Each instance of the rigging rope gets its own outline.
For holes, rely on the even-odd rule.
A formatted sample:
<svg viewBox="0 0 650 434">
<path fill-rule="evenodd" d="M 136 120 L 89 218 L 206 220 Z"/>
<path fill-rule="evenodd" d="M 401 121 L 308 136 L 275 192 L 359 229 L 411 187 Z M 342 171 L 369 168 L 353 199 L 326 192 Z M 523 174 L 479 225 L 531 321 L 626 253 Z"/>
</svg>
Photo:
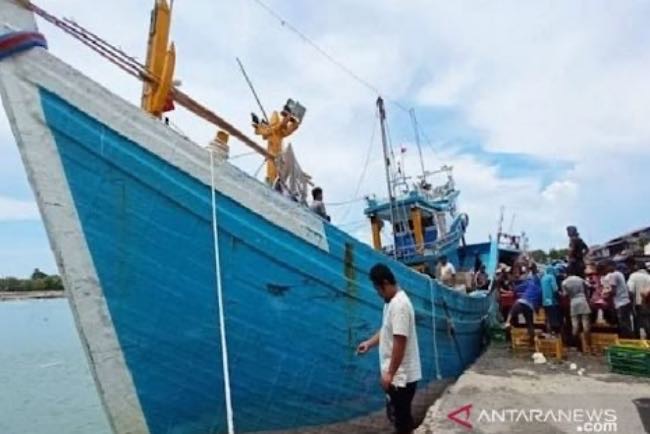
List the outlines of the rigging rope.
<svg viewBox="0 0 650 434">
<path fill-rule="evenodd" d="M 325 205 L 329 207 L 333 207 L 347 205 L 359 202 L 365 199 L 365 197 L 356 197 L 354 198 L 346 201 L 336 202 L 326 202 Z"/>
<path fill-rule="evenodd" d="M 372 154 L 372 152 L 378 124 L 377 119 L 379 114 L 377 108 L 374 113 L 372 124 L 372 131 L 370 141 L 366 153 L 365 161 L 355 189 L 353 197 L 357 197 L 361 188 L 361 186 L 365 178 Z M 353 207 L 350 204 L 341 217 L 341 221 L 346 219 Z"/>
<path fill-rule="evenodd" d="M 435 296 L 435 292 L 432 278 L 428 277 L 429 281 L 432 310 L 431 314 L 432 314 L 433 341 L 434 359 L 435 366 L 436 372 L 436 378 L 441 379 L 442 377 L 440 369 L 439 362 L 437 342 L 437 328 L 436 324 L 437 322 L 436 313 Z"/>
<path fill-rule="evenodd" d="M 211 146 L 209 150 L 210 158 L 211 190 L 212 224 L 214 249 L 215 266 L 216 286 L 217 293 L 221 344 L 224 385 L 224 392 L 226 404 L 226 411 L 228 431 L 229 434 L 234 434 L 234 426 L 230 384 L 227 347 L 225 327 L 225 323 L 220 265 L 219 246 L 216 203 L 215 182 L 214 151 Z"/>
<path fill-rule="evenodd" d="M 379 88 L 353 71 L 353 70 L 335 58 L 302 32 L 280 15 L 276 11 L 261 0 L 251 0 L 279 22 L 281 26 L 287 29 L 294 34 L 305 43 L 313 48 L 317 52 L 332 64 L 363 86 L 372 92 L 376 95 L 385 95 Z M 408 113 L 408 109 L 396 100 L 391 98 L 385 98 L 392 104 L 404 111 Z"/>
</svg>

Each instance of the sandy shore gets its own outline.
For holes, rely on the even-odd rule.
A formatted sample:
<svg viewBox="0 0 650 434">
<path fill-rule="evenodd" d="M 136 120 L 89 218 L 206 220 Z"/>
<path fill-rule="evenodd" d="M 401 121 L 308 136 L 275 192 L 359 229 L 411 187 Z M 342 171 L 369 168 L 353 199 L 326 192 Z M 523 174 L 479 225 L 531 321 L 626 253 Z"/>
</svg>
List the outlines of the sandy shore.
<svg viewBox="0 0 650 434">
<path fill-rule="evenodd" d="M 29 299 L 40 299 L 59 298 L 64 297 L 64 291 L 0 291 L 0 301 L 22 300 Z"/>
</svg>

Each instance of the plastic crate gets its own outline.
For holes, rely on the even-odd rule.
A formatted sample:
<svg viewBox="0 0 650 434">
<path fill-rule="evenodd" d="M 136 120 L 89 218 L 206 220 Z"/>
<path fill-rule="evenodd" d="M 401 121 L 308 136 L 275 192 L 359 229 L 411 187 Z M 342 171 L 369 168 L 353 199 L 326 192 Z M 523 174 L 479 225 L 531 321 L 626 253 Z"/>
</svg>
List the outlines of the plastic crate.
<svg viewBox="0 0 650 434">
<path fill-rule="evenodd" d="M 619 339 L 617 333 L 591 333 L 591 350 L 593 354 L 603 355 L 608 347 L 618 344 Z M 582 344 L 583 349 L 587 347 L 584 334 L 581 334 Z"/>
<path fill-rule="evenodd" d="M 535 339 L 535 345 L 536 351 L 541 353 L 550 358 L 562 359 L 566 357 L 566 352 L 562 342 L 561 337 L 537 336 Z"/>
<path fill-rule="evenodd" d="M 506 342 L 507 339 L 506 332 L 503 328 L 499 327 L 493 327 L 489 329 L 488 333 L 491 341 L 494 342 Z"/>
<path fill-rule="evenodd" d="M 607 361 L 611 371 L 628 375 L 650 377 L 650 349 L 637 348 L 614 345 L 608 348 L 606 352 Z"/>
<path fill-rule="evenodd" d="M 532 351 L 535 349 L 531 344 L 527 329 L 525 328 L 511 328 L 511 343 L 513 351 Z"/>
<path fill-rule="evenodd" d="M 646 349 L 650 349 L 650 340 L 634 339 L 619 339 L 617 344 L 618 346 L 635 348 Z"/>
</svg>

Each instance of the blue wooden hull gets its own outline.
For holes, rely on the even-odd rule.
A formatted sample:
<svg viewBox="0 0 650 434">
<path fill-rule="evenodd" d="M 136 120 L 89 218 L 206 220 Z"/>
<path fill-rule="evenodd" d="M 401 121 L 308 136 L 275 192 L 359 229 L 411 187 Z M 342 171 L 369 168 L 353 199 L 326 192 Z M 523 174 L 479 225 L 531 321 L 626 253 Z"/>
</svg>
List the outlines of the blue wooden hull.
<svg viewBox="0 0 650 434">
<path fill-rule="evenodd" d="M 0 91 L 61 272 L 102 401 L 116 434 L 203 434 L 225 432 L 225 412 L 211 217 L 211 187 L 206 183 L 207 153 L 39 48 L 0 63 Z M 471 298 L 438 286 L 435 282 L 376 251 L 278 195 L 229 164 L 222 163 L 222 183 L 216 193 L 225 318 L 236 432 L 281 431 L 341 422 L 382 410 L 384 398 L 378 387 L 378 355 L 355 356 L 356 344 L 379 328 L 383 303 L 368 280 L 367 270 L 377 262 L 387 262 L 414 303 L 425 386 L 439 378 L 456 376 L 476 358 L 481 348 L 484 320 L 491 302 L 486 298 Z M 33 24 L 30 11 L 1 0 L 0 7 L 24 25 Z M 449 336 L 447 315 L 454 324 L 456 340 Z"/>
<path fill-rule="evenodd" d="M 456 376 L 477 356 L 481 347 L 483 318 L 489 305 L 487 299 L 468 298 L 435 285 L 439 373 L 435 368 L 429 279 L 378 253 L 333 226 L 326 225 L 328 252 L 279 228 L 229 198 L 218 193 L 217 204 L 228 347 L 230 358 L 235 424 L 239 432 L 288 429 L 339 422 L 380 410 L 384 399 L 378 388 L 378 356 L 356 357 L 356 343 L 369 336 L 379 327 L 382 303 L 368 279 L 367 270 L 377 262 L 388 262 L 415 305 L 425 385 L 440 377 Z M 109 310 L 150 431 L 154 433 L 217 433 L 226 430 L 214 269 L 209 187 L 191 177 L 45 90 L 40 93 L 45 117 L 55 139 L 78 214 Z M 448 333 L 443 298 L 455 325 L 460 356 Z"/>
<path fill-rule="evenodd" d="M 289 429 L 340 422 L 381 409 L 384 399 L 378 388 L 378 356 L 356 357 L 356 345 L 379 327 L 382 303 L 368 279 L 367 270 L 376 262 L 388 262 L 413 301 L 416 313 L 425 384 L 441 377 L 457 376 L 479 353 L 482 337 L 482 323 L 489 301 L 462 296 L 433 285 L 439 301 L 444 299 L 455 324 L 460 356 L 448 333 L 444 308 L 436 306 L 437 338 L 440 372 L 436 372 L 433 344 L 430 280 L 380 254 L 331 225 L 325 225 L 329 252 L 299 238 L 218 192 L 217 207 L 228 348 L 230 359 L 235 425 L 239 432 Z M 46 121 L 54 136 L 83 231 L 150 433 L 214 433 L 226 431 L 211 223 L 210 188 L 92 118 L 45 89 L 40 94 Z M 287 213 L 295 205 L 287 202 Z"/>
</svg>

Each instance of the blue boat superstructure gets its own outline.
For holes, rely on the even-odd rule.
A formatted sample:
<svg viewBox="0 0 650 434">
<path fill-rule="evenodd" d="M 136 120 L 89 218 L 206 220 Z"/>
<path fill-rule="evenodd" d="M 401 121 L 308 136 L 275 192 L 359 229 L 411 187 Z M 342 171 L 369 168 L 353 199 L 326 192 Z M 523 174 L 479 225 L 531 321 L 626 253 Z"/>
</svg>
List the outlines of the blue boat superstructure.
<svg viewBox="0 0 650 434">
<path fill-rule="evenodd" d="M 115 433 L 198 434 L 226 432 L 226 422 L 212 231 L 209 153 L 60 61 L 39 47 L 0 62 L 0 91 L 59 266 L 102 401 Z M 456 376 L 479 354 L 490 298 L 472 298 L 440 286 L 436 282 L 360 242 L 225 161 L 217 161 L 215 187 L 227 342 L 236 432 L 283 431 L 342 422 L 382 410 L 384 399 L 378 388 L 378 355 L 355 356 L 356 345 L 379 328 L 383 303 L 368 279 L 367 270 L 377 262 L 388 263 L 414 304 L 423 370 L 422 388 L 438 379 Z M 1 0 L 0 19 L 35 29 L 32 16 L 8 0 Z"/>
<path fill-rule="evenodd" d="M 463 260 L 459 255 L 459 248 L 464 237 L 469 221 L 468 215 L 457 211 L 457 200 L 460 193 L 455 187 L 451 166 L 443 166 L 440 170 L 423 174 L 420 182 L 409 185 L 404 175 L 396 178 L 391 186 L 393 197 L 385 199 L 367 198 L 367 206 L 364 213 L 370 220 L 374 234 L 373 241 L 375 249 L 379 250 L 412 267 L 417 267 L 422 271 L 434 276 L 438 259 L 443 255 L 458 268 Z M 381 230 L 385 225 L 392 226 L 392 238 L 387 245 L 383 245 L 380 234 Z M 435 187 L 427 181 L 427 177 L 441 173 L 446 175 L 445 183 Z"/>
</svg>

